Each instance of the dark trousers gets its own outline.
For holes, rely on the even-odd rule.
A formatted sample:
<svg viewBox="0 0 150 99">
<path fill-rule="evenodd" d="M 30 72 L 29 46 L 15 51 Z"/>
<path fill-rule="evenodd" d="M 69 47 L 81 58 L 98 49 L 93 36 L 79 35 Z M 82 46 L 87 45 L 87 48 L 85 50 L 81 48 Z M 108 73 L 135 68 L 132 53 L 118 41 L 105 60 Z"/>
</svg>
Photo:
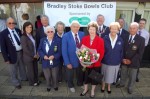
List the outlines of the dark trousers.
<svg viewBox="0 0 150 99">
<path fill-rule="evenodd" d="M 58 69 L 58 82 L 62 82 L 64 79 L 66 82 L 66 73 L 65 66 L 63 66 L 63 62 L 61 62 Z"/>
<path fill-rule="evenodd" d="M 73 79 L 74 81 L 74 74 L 76 74 L 77 85 L 80 86 L 84 85 L 83 84 L 83 74 L 81 64 L 79 67 L 71 69 L 68 69 L 66 66 L 66 70 L 67 80 L 68 86 L 69 88 L 73 88 L 74 86 Z"/>
<path fill-rule="evenodd" d="M 29 82 L 29 86 L 30 84 L 32 87 L 33 84 L 38 82 L 38 67 L 37 60 L 35 59 L 31 62 L 25 62 L 25 64 L 27 68 L 27 74 Z"/>
</svg>

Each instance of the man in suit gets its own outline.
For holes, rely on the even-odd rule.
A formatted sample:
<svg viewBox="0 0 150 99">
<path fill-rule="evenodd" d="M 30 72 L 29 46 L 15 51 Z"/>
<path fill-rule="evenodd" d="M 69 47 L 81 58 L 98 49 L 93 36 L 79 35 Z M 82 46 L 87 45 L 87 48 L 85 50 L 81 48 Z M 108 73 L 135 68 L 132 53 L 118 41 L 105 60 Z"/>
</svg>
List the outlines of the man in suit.
<svg viewBox="0 0 150 99">
<path fill-rule="evenodd" d="M 100 13 L 97 17 L 97 21 L 96 19 L 98 25 L 99 25 L 97 33 L 97 35 L 102 37 L 103 39 L 104 36 L 109 34 L 110 32 L 109 27 L 108 27 L 104 25 L 105 17 L 101 14 Z"/>
<path fill-rule="evenodd" d="M 55 26 L 56 30 L 55 37 L 60 38 L 62 41 L 63 34 L 64 36 L 65 24 L 63 22 L 59 21 L 58 21 Z M 59 69 L 58 74 L 59 72 L 58 77 L 58 82 L 61 83 L 63 79 L 63 76 L 65 76 L 64 66 L 63 65 L 64 61 L 63 63 L 63 58 L 61 54 L 60 61 Z"/>
<path fill-rule="evenodd" d="M 36 30 L 36 39 L 37 47 L 36 45 L 37 49 L 38 49 L 40 42 L 41 38 L 46 37 L 45 31 L 47 30 L 45 30 L 48 25 L 49 25 L 49 21 L 48 16 L 44 15 L 41 15 L 41 22 L 43 26 Z"/>
<path fill-rule="evenodd" d="M 78 21 L 73 21 L 71 24 L 70 29 L 71 27 L 71 31 L 68 32 L 64 34 L 63 38 L 62 39 L 62 54 L 64 61 L 64 63 L 66 67 L 66 71 L 68 86 L 69 87 L 71 92 L 75 92 L 73 81 L 74 79 L 73 75 L 74 77 L 74 72 L 76 72 L 77 80 L 77 84 L 79 85 L 83 85 L 83 74 L 81 70 L 81 66 L 77 57 L 76 53 L 76 49 L 81 47 L 80 43 L 84 35 L 84 33 L 79 31 L 80 26 Z"/>
<path fill-rule="evenodd" d="M 118 34 L 124 41 L 125 37 L 129 35 L 129 32 L 124 29 L 125 20 L 123 18 L 119 18 L 118 21 L 120 25 L 120 29 L 118 33 Z M 117 79 L 116 81 L 117 83 L 120 78 L 121 76 L 120 69 L 117 76 Z M 114 83 L 113 83 L 114 85 L 116 84 Z"/>
<path fill-rule="evenodd" d="M 130 34 L 127 36 L 126 37 L 124 43 L 124 54 L 122 62 L 123 64 L 122 63 L 121 73 L 121 77 L 120 84 L 119 84 L 115 87 L 121 88 L 119 87 L 124 87 L 127 79 L 127 77 L 129 77 L 128 86 L 127 85 L 128 93 L 131 94 L 132 94 L 133 90 L 134 83 L 135 85 L 137 71 L 140 65 L 140 64 L 144 50 L 144 46 L 145 42 L 144 38 L 138 35 L 137 36 L 138 27 L 139 29 L 139 24 L 135 22 L 134 22 L 130 24 L 129 31 Z"/>
<path fill-rule="evenodd" d="M 45 37 L 46 37 L 46 32 L 45 34 L 46 28 L 49 24 L 49 21 L 48 16 L 44 15 L 41 15 L 41 19 L 42 27 L 38 28 L 36 31 L 36 37 L 35 35 L 36 39 L 36 49 L 38 49 L 40 42 L 41 39 Z M 44 73 L 42 71 L 40 74 L 41 77 L 44 77 Z M 40 61 L 41 63 L 41 60 Z"/>
<path fill-rule="evenodd" d="M 15 29 L 15 24 L 16 24 L 13 18 L 9 17 L 11 18 L 8 18 L 6 22 L 7 26 L 7 28 L 6 29 L 2 31 L 1 36 L 1 42 L 0 40 L 2 48 L 1 49 L 4 60 L 7 65 L 8 63 L 9 69 L 9 71 L 11 76 L 11 80 L 14 86 L 19 89 L 21 88 L 21 85 L 20 80 L 26 80 L 27 80 L 26 75 L 25 68 L 22 61 L 22 48 L 20 44 L 20 39 L 22 32 L 21 34 L 21 30 L 20 30 L 16 28 Z M 18 70 L 19 68 L 20 79 L 18 77 Z"/>
<path fill-rule="evenodd" d="M 124 39 L 128 34 L 129 36 L 129 32 L 124 29 L 125 20 L 123 18 L 119 18 L 118 21 L 120 25 L 120 29 L 118 35 L 122 37 L 123 41 Z"/>
<path fill-rule="evenodd" d="M 148 51 L 149 53 L 149 50 L 147 50 L 147 46 L 149 41 L 150 36 L 149 32 L 145 29 L 145 27 L 147 20 L 145 18 L 141 18 L 143 19 L 140 19 L 139 24 L 139 29 L 137 34 L 141 36 L 145 39 L 145 48 L 143 56 L 142 60 L 143 59 L 144 60 L 148 54 L 149 57 Z M 138 68 L 137 79 L 136 77 L 136 82 L 139 82 L 139 76 L 138 78 L 139 72 L 140 71 Z"/>
</svg>

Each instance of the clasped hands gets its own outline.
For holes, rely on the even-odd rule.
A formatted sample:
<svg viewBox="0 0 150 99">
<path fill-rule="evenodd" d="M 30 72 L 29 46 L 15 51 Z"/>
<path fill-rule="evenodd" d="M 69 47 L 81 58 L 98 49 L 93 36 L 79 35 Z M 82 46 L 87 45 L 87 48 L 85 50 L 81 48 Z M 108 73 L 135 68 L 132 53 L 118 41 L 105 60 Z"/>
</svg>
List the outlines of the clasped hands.
<svg viewBox="0 0 150 99">
<path fill-rule="evenodd" d="M 122 63 L 123 62 L 126 66 L 127 65 L 131 64 L 131 60 L 127 59 L 123 59 Z"/>
</svg>

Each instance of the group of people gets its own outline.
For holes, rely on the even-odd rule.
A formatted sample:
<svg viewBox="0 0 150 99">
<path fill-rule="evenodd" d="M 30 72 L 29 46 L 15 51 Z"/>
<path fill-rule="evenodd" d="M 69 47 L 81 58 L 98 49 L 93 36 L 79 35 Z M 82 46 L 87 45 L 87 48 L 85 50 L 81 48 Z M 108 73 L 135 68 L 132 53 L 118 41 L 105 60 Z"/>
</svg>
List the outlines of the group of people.
<svg viewBox="0 0 150 99">
<path fill-rule="evenodd" d="M 62 82 L 64 76 L 66 77 L 65 80 L 71 92 L 76 92 L 74 82 L 75 80 L 78 86 L 84 86 L 83 91 L 79 96 L 85 96 L 89 89 L 88 84 L 92 85 L 90 93 L 90 97 L 93 98 L 95 97 L 95 88 L 100 83 L 89 77 L 90 73 L 94 70 L 94 71 L 102 74 L 103 76 L 100 89 L 103 94 L 107 83 L 107 90 L 108 94 L 111 94 L 111 84 L 116 82 L 118 77 L 118 73 L 121 68 L 120 75 L 121 73 L 120 83 L 116 85 L 117 88 L 124 87 L 128 78 L 129 78 L 127 88 L 129 94 L 132 94 L 134 85 L 136 80 L 145 46 L 146 46 L 149 39 L 149 33 L 143 28 L 146 23 L 146 19 L 140 19 L 139 23 L 135 22 L 132 22 L 129 27 L 129 31 L 126 31 L 123 27 L 125 21 L 122 18 L 118 19 L 118 22 L 111 22 L 109 28 L 103 24 L 105 20 L 103 15 L 99 14 L 97 17 L 96 22 L 92 21 L 87 25 L 88 34 L 86 37 L 83 31 L 79 31 L 80 25 L 78 21 L 72 21 L 70 27 L 70 31 L 65 33 L 65 25 L 62 21 L 57 22 L 55 28 L 49 25 L 49 18 L 45 15 L 40 15 L 42 26 L 36 30 L 35 36 L 33 36 L 33 32 L 34 32 L 32 23 L 28 21 L 23 24 L 23 32 L 16 28 L 15 27 L 15 20 L 11 17 L 7 19 L 6 24 L 7 24 L 7 28 L 1 32 L 0 37 L 1 49 L 4 60 L 8 65 L 10 74 L 11 80 L 14 86 L 19 89 L 21 88 L 21 81 L 28 81 L 30 86 L 38 86 L 40 83 L 38 75 L 38 62 L 39 58 L 42 62 L 42 69 L 46 80 L 47 88 L 47 92 L 51 91 L 52 87 L 56 91 L 58 91 L 59 84 L 57 83 Z M 81 45 L 84 45 L 91 49 L 96 49 L 100 56 L 97 62 L 90 65 L 90 66 L 80 63 L 75 50 L 80 49 Z M 81 70 L 86 66 L 86 72 Z M 76 81 L 75 79 L 74 75 L 76 75 Z"/>
</svg>

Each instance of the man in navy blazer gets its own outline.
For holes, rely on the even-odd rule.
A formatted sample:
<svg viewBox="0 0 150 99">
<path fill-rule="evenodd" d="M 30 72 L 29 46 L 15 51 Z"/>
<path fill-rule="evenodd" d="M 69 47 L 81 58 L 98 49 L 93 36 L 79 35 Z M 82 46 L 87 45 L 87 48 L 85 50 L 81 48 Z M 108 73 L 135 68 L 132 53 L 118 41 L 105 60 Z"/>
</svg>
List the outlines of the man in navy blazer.
<svg viewBox="0 0 150 99">
<path fill-rule="evenodd" d="M 121 27 L 119 32 L 118 35 L 122 37 L 123 41 L 125 38 L 125 37 L 129 35 L 129 32 L 127 30 L 123 29 L 125 22 L 126 21 L 122 18 L 119 18 L 118 21 Z"/>
<path fill-rule="evenodd" d="M 106 36 L 104 35 L 108 35 L 110 32 L 109 27 L 108 27 L 104 25 L 105 17 L 101 14 L 100 13 L 97 17 L 97 21 L 96 19 L 98 25 L 99 25 L 97 33 L 97 35 L 102 37 L 102 38 Z"/>
<path fill-rule="evenodd" d="M 143 55 L 145 44 L 144 46 L 145 42 L 144 38 L 138 35 L 137 36 L 138 27 L 139 29 L 139 24 L 135 22 L 134 22 L 130 24 L 129 33 L 130 33 L 129 35 L 125 37 L 124 46 L 123 56 L 121 72 L 121 77 L 120 84 L 115 87 L 121 88 L 119 87 L 124 87 L 126 83 L 128 77 L 129 79 L 127 89 L 128 89 L 128 93 L 131 94 L 132 94 L 133 90 L 134 83 L 135 85 L 137 71 L 140 66 L 140 63 Z"/>
<path fill-rule="evenodd" d="M 25 68 L 23 64 L 22 57 L 22 48 L 20 44 L 20 38 L 22 34 L 20 29 L 15 28 L 15 24 L 16 24 L 13 18 L 11 18 L 11 17 L 7 19 L 7 27 L 6 29 L 2 31 L 1 36 L 0 42 L 2 47 L 1 48 L 2 53 L 5 63 L 7 63 L 10 69 L 10 72 L 11 80 L 14 86 L 19 89 L 21 88 L 21 85 L 20 80 L 27 80 L 26 75 Z M 17 73 L 18 69 L 19 69 L 20 79 L 18 79 L 18 71 Z"/>
<path fill-rule="evenodd" d="M 62 54 L 64 61 L 64 63 L 66 67 L 67 78 L 68 86 L 69 87 L 71 92 L 75 92 L 73 81 L 74 77 L 72 76 L 74 76 L 74 72 L 76 72 L 77 80 L 77 84 L 79 85 L 81 84 L 82 86 L 83 82 L 83 74 L 81 70 L 81 66 L 76 54 L 76 49 L 80 47 L 81 46 L 80 43 L 84 35 L 84 33 L 79 31 L 80 26 L 78 21 L 73 21 L 71 24 L 70 29 L 71 27 L 71 31 L 68 32 L 64 34 L 63 38 L 62 39 Z"/>
</svg>

